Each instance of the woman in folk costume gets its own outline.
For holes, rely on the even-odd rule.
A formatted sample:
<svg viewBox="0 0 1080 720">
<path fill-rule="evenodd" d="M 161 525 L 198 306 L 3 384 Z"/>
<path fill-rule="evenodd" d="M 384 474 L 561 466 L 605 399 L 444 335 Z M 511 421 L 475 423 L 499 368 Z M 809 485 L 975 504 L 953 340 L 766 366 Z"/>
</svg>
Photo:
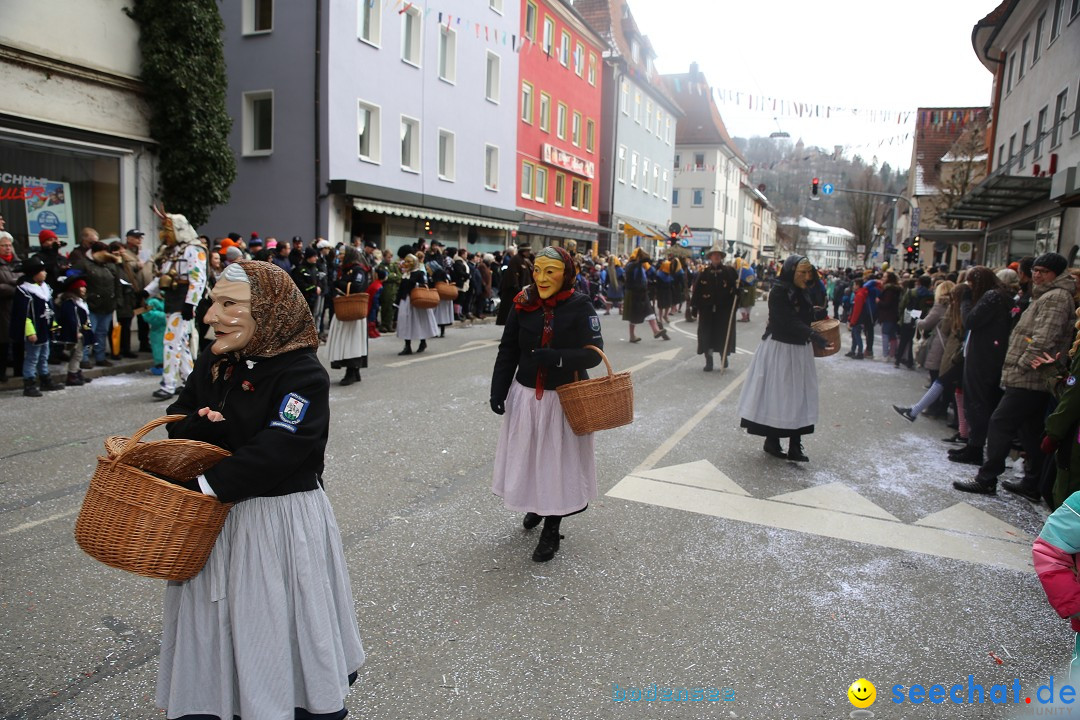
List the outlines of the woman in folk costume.
<svg viewBox="0 0 1080 720">
<path fill-rule="evenodd" d="M 416 353 L 423 352 L 427 347 L 426 340 L 437 335 L 439 331 L 434 310 L 413 307 L 410 296 L 411 291 L 417 287 L 429 287 L 427 277 L 416 256 L 408 253 L 401 262 L 402 280 L 398 290 L 398 317 L 396 335 L 405 341 L 404 349 L 398 355 L 409 355 L 413 353 L 412 340 L 420 340 Z"/>
<path fill-rule="evenodd" d="M 454 300 L 441 298 L 439 304 L 433 311 L 436 323 L 438 327 L 438 337 L 445 337 L 445 328 L 454 324 Z M 453 284 L 449 275 L 444 266 L 442 256 L 437 254 L 432 262 L 426 263 L 432 288 L 435 283 L 448 283 Z"/>
<path fill-rule="evenodd" d="M 623 310 L 623 318 L 629 323 L 629 343 L 640 342 L 641 338 L 636 336 L 635 325 L 647 322 L 654 333 L 654 339 L 670 340 L 666 330 L 659 326 L 649 293 L 649 280 L 648 275 L 651 259 L 642 248 L 636 247 L 631 253 L 625 268 L 624 276 L 625 280 Z"/>
<path fill-rule="evenodd" d="M 755 304 L 757 293 L 756 283 L 757 277 L 753 268 L 745 258 L 740 257 L 735 260 L 735 268 L 739 275 L 739 285 L 738 304 L 740 316 L 739 322 L 749 322 L 751 310 Z"/>
<path fill-rule="evenodd" d="M 600 322 L 589 298 L 573 290 L 575 271 L 572 258 L 563 248 L 547 247 L 536 256 L 533 272 L 534 282 L 519 293 L 508 316 L 493 372 L 490 402 L 493 412 L 506 415 L 501 427 L 494 466 L 493 492 L 503 498 L 507 509 L 526 513 L 522 524 L 528 530 L 545 521 L 539 542 L 532 556 L 535 562 L 545 562 L 553 558 L 560 545 L 560 524 L 563 517 L 583 511 L 597 494 L 593 434 L 575 436 L 566 418 L 555 389 L 561 385 L 588 377 L 585 371 L 601 363 L 601 356 L 584 345 L 603 347 Z"/>
<path fill-rule="evenodd" d="M 205 566 L 193 579 L 167 584 L 156 701 L 170 719 L 199 720 L 339 720 L 345 717 L 344 699 L 365 657 L 356 621 L 354 600 L 339 531 L 322 479 L 330 419 L 328 375 L 315 354 L 320 344 L 307 303 L 288 274 L 271 263 L 244 260 L 228 265 L 211 294 L 213 302 L 205 317 L 217 336 L 209 352 L 200 355 L 181 395 L 167 410 L 187 417 L 168 426 L 169 436 L 213 443 L 233 453 L 187 486 L 233 505 Z"/>
<path fill-rule="evenodd" d="M 339 384 L 346 386 L 361 381 L 360 368 L 367 368 L 368 342 L 367 318 L 350 321 L 343 321 L 335 314 L 331 321 L 327 346 L 332 369 L 345 368 L 345 374 Z M 339 279 L 334 282 L 335 295 L 357 294 L 366 292 L 369 281 L 366 268 L 361 261 L 360 252 L 354 247 L 346 247 Z"/>
<path fill-rule="evenodd" d="M 776 457 L 803 462 L 809 461 L 802 448 L 801 437 L 813 432 L 818 416 L 818 384 L 811 343 L 829 350 L 833 349 L 823 336 L 812 329 L 813 307 L 808 291 L 814 268 L 805 257 L 793 255 L 786 259 L 778 279 L 769 295 L 769 316 L 766 331 L 751 363 L 739 402 L 741 425 L 751 434 L 765 437 L 764 451 Z M 780 445 L 780 438 L 791 438 L 786 455 Z"/>
<path fill-rule="evenodd" d="M 728 367 L 728 355 L 735 353 L 735 327 L 732 321 L 737 289 L 738 276 L 734 268 L 724 264 L 725 253 L 715 244 L 707 253 L 710 264 L 701 271 L 694 285 L 691 297 L 691 305 L 699 315 L 697 352 L 705 356 L 704 372 L 713 371 L 713 351 L 722 353 L 721 361 L 724 368 Z"/>
</svg>

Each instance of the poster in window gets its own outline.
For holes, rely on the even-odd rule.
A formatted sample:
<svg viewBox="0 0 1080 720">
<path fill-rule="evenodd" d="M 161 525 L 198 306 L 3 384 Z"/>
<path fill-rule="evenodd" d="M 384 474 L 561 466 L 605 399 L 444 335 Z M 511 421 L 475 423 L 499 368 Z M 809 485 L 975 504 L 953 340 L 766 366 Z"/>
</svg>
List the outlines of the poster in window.
<svg viewBox="0 0 1080 720">
<path fill-rule="evenodd" d="M 43 230 L 53 230 L 60 240 L 71 239 L 70 203 L 71 199 L 69 183 L 40 180 L 36 183 L 24 185 L 26 189 L 25 200 L 28 230 L 31 237 L 35 237 Z"/>
</svg>

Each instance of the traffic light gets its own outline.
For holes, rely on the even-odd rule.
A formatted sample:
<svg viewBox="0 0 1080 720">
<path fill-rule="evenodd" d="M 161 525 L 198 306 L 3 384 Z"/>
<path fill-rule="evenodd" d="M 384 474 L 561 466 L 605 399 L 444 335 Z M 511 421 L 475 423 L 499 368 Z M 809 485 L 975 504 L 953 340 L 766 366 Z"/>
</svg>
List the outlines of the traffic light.
<svg viewBox="0 0 1080 720">
<path fill-rule="evenodd" d="M 812 196 L 818 196 L 819 190 L 820 182 L 819 178 L 812 178 Z"/>
<path fill-rule="evenodd" d="M 916 236 L 913 240 L 913 247 L 915 251 L 915 255 L 918 256 L 918 253 L 920 245 L 920 237 Z"/>
<path fill-rule="evenodd" d="M 914 244 L 909 244 L 906 248 L 905 260 L 910 263 L 915 261 L 916 256 L 916 252 Z"/>
<path fill-rule="evenodd" d="M 669 234 L 668 245 L 669 247 L 673 246 L 677 244 L 678 237 L 678 233 L 674 231 L 670 231 Z"/>
</svg>

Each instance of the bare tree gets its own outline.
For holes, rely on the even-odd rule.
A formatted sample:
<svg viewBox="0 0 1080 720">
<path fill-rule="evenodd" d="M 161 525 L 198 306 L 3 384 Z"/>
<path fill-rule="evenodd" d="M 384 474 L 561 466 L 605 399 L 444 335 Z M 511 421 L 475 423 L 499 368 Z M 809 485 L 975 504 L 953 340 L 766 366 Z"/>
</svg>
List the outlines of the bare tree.
<svg viewBox="0 0 1080 720">
<path fill-rule="evenodd" d="M 877 222 L 879 201 L 874 196 L 857 193 L 846 193 L 845 197 L 850 213 L 850 230 L 855 236 L 849 240 L 849 250 L 853 255 L 857 249 L 857 245 L 871 245 L 875 232 L 875 226 Z M 851 190 L 879 191 L 880 182 L 871 168 L 866 168 L 851 184 Z"/>
<path fill-rule="evenodd" d="M 942 220 L 941 216 L 957 205 L 961 199 L 986 177 L 986 126 L 985 119 L 968 123 L 947 154 L 938 161 L 940 184 L 937 194 L 927 198 L 932 217 L 922 219 L 923 226 L 928 227 L 936 225 L 954 228 L 963 228 L 965 224 L 962 220 Z"/>
</svg>

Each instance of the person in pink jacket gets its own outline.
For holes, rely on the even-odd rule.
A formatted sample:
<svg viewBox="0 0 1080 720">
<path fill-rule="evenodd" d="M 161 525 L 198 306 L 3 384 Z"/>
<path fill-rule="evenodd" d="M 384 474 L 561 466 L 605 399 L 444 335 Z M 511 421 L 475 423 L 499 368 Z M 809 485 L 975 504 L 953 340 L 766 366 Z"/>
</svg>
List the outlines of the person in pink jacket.
<svg viewBox="0 0 1080 720">
<path fill-rule="evenodd" d="M 1070 619 L 1073 631 L 1080 632 L 1080 580 L 1077 576 L 1076 554 L 1080 552 L 1080 491 L 1069 496 L 1062 505 L 1050 515 L 1033 547 L 1034 566 L 1050 604 L 1060 617 Z"/>
</svg>

